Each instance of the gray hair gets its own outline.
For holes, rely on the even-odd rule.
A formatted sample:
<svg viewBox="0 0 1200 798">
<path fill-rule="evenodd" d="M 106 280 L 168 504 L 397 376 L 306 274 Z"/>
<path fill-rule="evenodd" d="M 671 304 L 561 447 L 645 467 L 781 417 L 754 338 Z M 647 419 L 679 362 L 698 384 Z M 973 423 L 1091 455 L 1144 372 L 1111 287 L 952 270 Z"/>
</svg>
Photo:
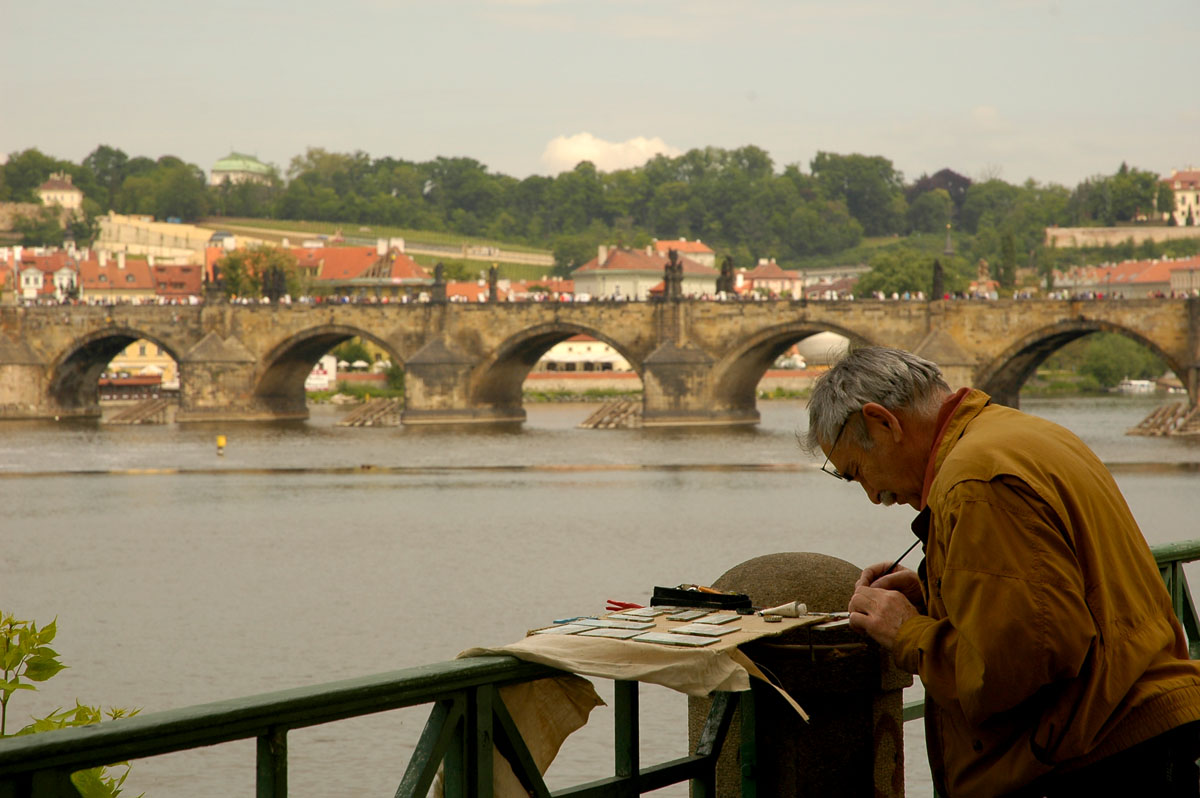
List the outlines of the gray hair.
<svg viewBox="0 0 1200 798">
<path fill-rule="evenodd" d="M 802 445 L 811 453 L 820 453 L 822 442 L 832 443 L 850 416 L 869 403 L 877 403 L 890 410 L 903 409 L 926 411 L 936 406 L 950 389 L 936 364 L 905 351 L 886 347 L 870 347 L 853 348 L 815 382 L 808 404 L 809 426 Z M 867 444 L 865 429 L 858 425 L 851 431 L 859 445 Z"/>
</svg>

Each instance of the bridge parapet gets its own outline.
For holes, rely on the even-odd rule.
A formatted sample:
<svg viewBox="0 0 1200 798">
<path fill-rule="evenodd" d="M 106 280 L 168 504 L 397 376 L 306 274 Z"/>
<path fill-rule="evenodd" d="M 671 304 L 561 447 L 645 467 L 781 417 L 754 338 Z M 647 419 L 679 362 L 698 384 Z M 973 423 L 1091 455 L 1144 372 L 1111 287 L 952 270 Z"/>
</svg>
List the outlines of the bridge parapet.
<svg viewBox="0 0 1200 798">
<path fill-rule="evenodd" d="M 938 362 L 953 385 L 976 385 L 1015 407 L 1021 386 L 1049 354 L 1069 341 L 1096 331 L 1118 332 L 1154 349 L 1184 381 L 1194 404 L 1200 390 L 1200 298 L 1108 301 L 940 301 L 928 303 L 863 300 L 831 302 L 745 301 L 339 305 L 64 306 L 0 308 L 0 419 L 99 415 L 97 379 L 110 360 L 129 343 L 145 338 L 159 345 L 178 362 L 181 378 L 179 420 L 252 420 L 307 417 L 304 379 L 320 356 L 354 335 L 374 342 L 406 369 L 405 423 L 522 422 L 522 382 L 540 357 L 554 344 L 582 332 L 605 342 L 621 353 L 644 380 L 644 419 L 648 425 L 741 424 L 757 422 L 755 389 L 764 372 L 792 344 L 817 333 L 835 332 L 856 342 L 900 346 Z"/>
</svg>

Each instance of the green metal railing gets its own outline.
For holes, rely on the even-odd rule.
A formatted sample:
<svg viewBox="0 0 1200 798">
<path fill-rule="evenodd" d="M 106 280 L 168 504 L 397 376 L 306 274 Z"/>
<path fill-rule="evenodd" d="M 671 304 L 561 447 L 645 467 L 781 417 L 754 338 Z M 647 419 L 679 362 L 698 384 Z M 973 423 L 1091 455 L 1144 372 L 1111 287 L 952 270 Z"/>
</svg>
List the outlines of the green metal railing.
<svg viewBox="0 0 1200 798">
<path fill-rule="evenodd" d="M 83 769 L 246 739 L 257 739 L 257 798 L 287 797 L 287 734 L 291 730 L 422 704 L 432 704 L 432 711 L 400 782 L 396 798 L 424 798 L 442 763 L 447 797 L 486 798 L 492 795 L 492 751 L 500 751 L 530 794 L 544 798 L 626 798 L 685 781 L 692 783 L 692 796 L 715 796 L 716 759 L 736 708 L 741 707 L 741 789 L 746 798 L 756 797 L 753 691 L 716 694 L 695 751 L 687 756 L 642 768 L 639 758 L 638 685 L 633 682 L 615 682 L 614 776 L 550 793 L 499 693 L 502 686 L 558 675 L 560 671 L 506 657 L 476 657 L 361 678 L 178 709 L 98 724 L 0 740 L 0 798 L 78 798 L 69 774 Z M 1152 547 L 1176 613 L 1185 627 L 1192 658 L 1200 658 L 1200 625 L 1181 564 L 1200 559 L 1200 540 Z M 923 704 L 916 702 L 904 706 L 905 722 L 923 716 Z"/>
<path fill-rule="evenodd" d="M 349 680 L 143 715 L 99 724 L 0 740 L 0 798 L 79 798 L 69 775 L 83 769 L 245 739 L 257 739 L 257 798 L 287 797 L 287 731 L 422 704 L 434 706 L 396 793 L 397 798 L 424 798 L 443 760 L 446 796 L 482 798 L 492 795 L 492 750 L 499 750 L 530 794 L 546 798 L 551 796 L 498 691 L 502 686 L 562 674 L 557 670 L 507 657 L 477 657 Z M 717 693 L 694 754 L 642 769 L 639 760 L 638 684 L 617 680 L 614 699 L 615 745 L 614 777 L 554 792 L 573 798 L 624 798 L 690 780 L 695 796 L 715 795 L 716 759 L 736 707 L 752 713 L 751 693 Z M 753 737 L 744 735 L 742 755 L 753 763 Z M 750 769 L 745 769 L 743 795 L 755 796 Z"/>
</svg>

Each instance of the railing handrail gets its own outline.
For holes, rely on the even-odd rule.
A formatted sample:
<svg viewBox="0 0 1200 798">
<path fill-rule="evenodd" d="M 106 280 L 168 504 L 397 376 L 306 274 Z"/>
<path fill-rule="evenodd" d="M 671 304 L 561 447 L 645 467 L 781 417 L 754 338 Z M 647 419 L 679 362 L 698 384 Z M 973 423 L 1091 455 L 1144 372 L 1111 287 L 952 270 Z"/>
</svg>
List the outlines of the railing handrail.
<svg viewBox="0 0 1200 798">
<path fill-rule="evenodd" d="M 435 702 L 470 689 L 528 681 L 562 673 L 552 668 L 501 655 L 461 659 L 350 679 L 157 712 L 83 727 L 75 727 L 0 740 L 0 788 L 10 781 L 45 771 L 68 772 L 245 739 L 263 739 L 286 731 L 364 715 Z M 1151 546 L 1151 550 L 1171 588 L 1175 608 L 1193 633 L 1198 633 L 1195 610 L 1179 564 L 1200 560 L 1200 539 Z M 920 701 L 904 705 L 904 721 L 913 720 L 924 715 Z"/>
<path fill-rule="evenodd" d="M 368 676 L 151 713 L 83 727 L 74 727 L 0 740 L 0 778 L 53 768 L 77 770 L 260 736 L 270 729 L 294 729 L 426 703 L 454 692 L 486 684 L 516 683 L 559 674 L 557 670 L 502 655 L 462 659 Z"/>
</svg>

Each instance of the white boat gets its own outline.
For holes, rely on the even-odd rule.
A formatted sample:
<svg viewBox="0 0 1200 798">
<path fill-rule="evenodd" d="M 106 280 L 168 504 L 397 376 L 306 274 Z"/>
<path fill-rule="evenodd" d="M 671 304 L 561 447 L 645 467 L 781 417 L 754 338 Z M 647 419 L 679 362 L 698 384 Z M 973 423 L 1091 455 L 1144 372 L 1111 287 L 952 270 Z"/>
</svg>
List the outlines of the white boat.
<svg viewBox="0 0 1200 798">
<path fill-rule="evenodd" d="M 1154 381 L 1141 379 L 1137 380 L 1131 380 L 1126 378 L 1119 383 L 1116 390 L 1121 393 L 1130 394 L 1143 394 L 1152 393 L 1156 390 L 1156 385 Z"/>
</svg>

